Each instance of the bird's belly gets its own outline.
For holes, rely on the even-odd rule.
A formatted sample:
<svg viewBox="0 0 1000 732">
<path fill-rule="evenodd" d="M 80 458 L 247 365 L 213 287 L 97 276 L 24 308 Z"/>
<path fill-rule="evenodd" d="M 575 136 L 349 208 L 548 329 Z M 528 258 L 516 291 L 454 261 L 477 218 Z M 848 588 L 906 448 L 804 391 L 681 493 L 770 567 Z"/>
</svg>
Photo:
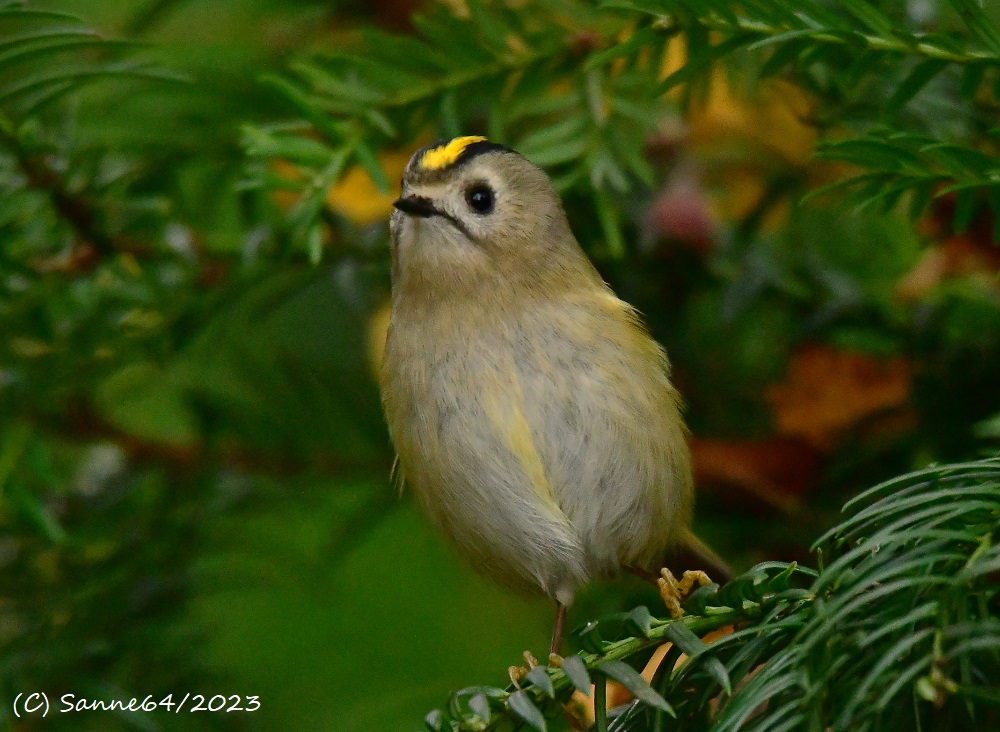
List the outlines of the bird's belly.
<svg viewBox="0 0 1000 732">
<path fill-rule="evenodd" d="M 569 520 L 559 507 L 546 480 L 544 464 L 533 443 L 532 434 L 515 393 L 491 378 L 488 369 L 475 371 L 484 381 L 475 390 L 462 392 L 470 396 L 460 402 L 448 399 L 455 391 L 447 386 L 447 378 L 430 380 L 428 391 L 412 400 L 409 409 L 413 423 L 421 425 L 417 440 L 395 439 L 407 480 L 423 507 L 435 523 L 456 544 L 463 557 L 479 571 L 505 585 L 519 591 L 541 588 L 546 594 L 572 599 L 571 590 L 589 578 L 584 551 Z"/>
<path fill-rule="evenodd" d="M 528 419 L 537 434 L 555 500 L 569 520 L 585 552 L 587 567 L 592 576 L 615 574 L 625 565 L 656 569 L 689 514 L 690 475 L 685 438 L 675 402 L 664 384 L 643 385 L 627 378 L 617 382 L 588 369 L 578 367 L 553 383 L 550 370 L 543 371 L 544 377 L 526 378 L 526 408 Z"/>
<path fill-rule="evenodd" d="M 680 427 L 672 414 L 658 414 L 657 409 L 677 409 L 672 403 L 648 404 L 578 370 L 560 373 L 541 368 L 525 368 L 523 361 L 517 378 L 501 389 L 499 379 L 489 379 L 489 369 L 478 372 L 484 379 L 475 397 L 451 404 L 443 395 L 444 385 L 432 389 L 420 403 L 425 436 L 412 460 L 403 455 L 404 464 L 424 466 L 409 478 L 426 510 L 474 566 L 502 583 L 516 587 L 535 583 L 551 594 L 562 583 L 580 584 L 591 576 L 615 574 L 624 563 L 653 568 L 674 538 L 674 526 L 686 511 L 686 493 L 689 489 L 684 458 L 669 446 L 684 447 L 683 435 L 669 432 Z"/>
</svg>

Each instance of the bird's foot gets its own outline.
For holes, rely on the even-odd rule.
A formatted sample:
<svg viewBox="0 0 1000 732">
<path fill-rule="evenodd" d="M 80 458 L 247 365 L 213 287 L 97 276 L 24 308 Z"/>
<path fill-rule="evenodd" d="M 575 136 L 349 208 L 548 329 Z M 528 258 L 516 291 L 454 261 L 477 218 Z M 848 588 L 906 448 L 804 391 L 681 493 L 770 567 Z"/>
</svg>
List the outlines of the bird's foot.
<svg viewBox="0 0 1000 732">
<path fill-rule="evenodd" d="M 682 601 L 689 594 L 696 583 L 700 586 L 711 584 L 711 580 L 704 571 L 685 571 L 679 581 L 674 576 L 668 568 L 663 568 L 657 583 L 660 595 L 669 612 L 673 618 L 679 618 L 683 616 Z"/>
<path fill-rule="evenodd" d="M 508 672 L 511 682 L 516 688 L 520 689 L 520 680 L 524 678 L 531 670 L 539 665 L 537 660 L 533 655 L 530 650 L 526 650 L 523 654 L 527 667 L 521 666 L 509 666 Z"/>
</svg>

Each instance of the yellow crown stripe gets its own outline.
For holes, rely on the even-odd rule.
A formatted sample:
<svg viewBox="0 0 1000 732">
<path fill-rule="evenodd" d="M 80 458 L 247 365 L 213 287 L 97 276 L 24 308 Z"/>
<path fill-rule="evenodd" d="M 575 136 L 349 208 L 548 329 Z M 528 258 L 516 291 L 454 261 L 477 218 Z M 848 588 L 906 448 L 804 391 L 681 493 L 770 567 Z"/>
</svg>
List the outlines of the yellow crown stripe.
<svg viewBox="0 0 1000 732">
<path fill-rule="evenodd" d="M 440 170 L 454 164 L 469 145 L 479 142 L 485 142 L 487 138 L 480 136 L 464 136 L 455 138 L 445 144 L 427 151 L 421 158 L 419 167 L 425 170 Z"/>
</svg>

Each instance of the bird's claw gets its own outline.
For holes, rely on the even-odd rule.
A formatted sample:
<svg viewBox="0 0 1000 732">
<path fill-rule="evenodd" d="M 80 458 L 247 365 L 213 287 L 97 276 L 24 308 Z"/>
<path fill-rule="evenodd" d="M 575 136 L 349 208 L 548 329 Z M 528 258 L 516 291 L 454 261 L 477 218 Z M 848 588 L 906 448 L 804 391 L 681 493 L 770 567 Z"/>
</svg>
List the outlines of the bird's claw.
<svg viewBox="0 0 1000 732">
<path fill-rule="evenodd" d="M 510 666 L 508 669 L 508 674 L 512 684 L 520 690 L 520 680 L 524 678 L 531 670 L 539 665 L 537 660 L 533 655 L 529 649 L 522 654 L 528 667 L 520 666 Z"/>
<path fill-rule="evenodd" d="M 689 594 L 696 583 L 700 586 L 711 584 L 711 580 L 704 571 L 685 571 L 679 581 L 674 576 L 668 568 L 662 568 L 660 577 L 657 582 L 660 595 L 670 614 L 673 618 L 680 618 L 684 614 L 681 604 L 684 598 Z"/>
</svg>

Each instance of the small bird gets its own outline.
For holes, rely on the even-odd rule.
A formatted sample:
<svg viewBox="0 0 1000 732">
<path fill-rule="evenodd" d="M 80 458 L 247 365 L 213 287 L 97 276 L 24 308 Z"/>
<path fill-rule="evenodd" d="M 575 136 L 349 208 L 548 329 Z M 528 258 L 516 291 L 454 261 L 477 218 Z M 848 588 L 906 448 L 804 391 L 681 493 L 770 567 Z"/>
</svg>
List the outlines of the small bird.
<svg viewBox="0 0 1000 732">
<path fill-rule="evenodd" d="M 557 602 L 551 654 L 559 654 L 565 613 L 579 587 L 595 577 L 614 577 L 624 570 L 655 579 L 667 550 L 679 544 L 702 548 L 690 532 L 693 492 L 687 433 L 665 355 L 631 306 L 617 298 L 596 271 L 573 236 L 560 200 L 545 172 L 511 149 L 474 135 L 438 142 L 417 151 L 407 165 L 390 224 L 392 247 L 392 297 L 390 323 L 380 378 L 384 410 L 404 480 L 428 514 L 474 568 L 516 591 L 540 590 Z M 703 573 L 686 573 L 682 593 L 695 581 L 706 582 Z"/>
</svg>

